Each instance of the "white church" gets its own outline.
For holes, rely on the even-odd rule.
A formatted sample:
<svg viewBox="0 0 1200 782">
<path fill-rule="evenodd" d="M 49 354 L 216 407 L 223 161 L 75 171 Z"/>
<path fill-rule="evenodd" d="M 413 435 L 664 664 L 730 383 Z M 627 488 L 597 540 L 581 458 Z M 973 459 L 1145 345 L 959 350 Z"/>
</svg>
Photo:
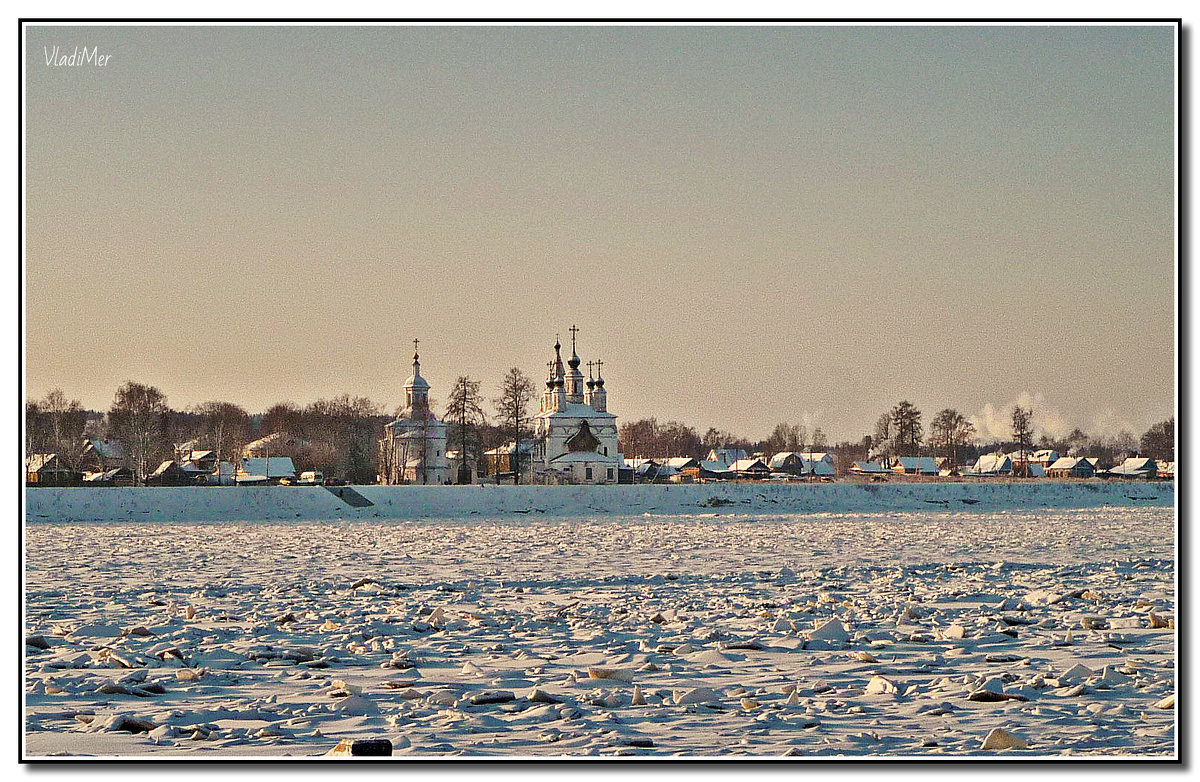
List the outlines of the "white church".
<svg viewBox="0 0 1200 782">
<path fill-rule="evenodd" d="M 548 365 L 549 371 L 545 389 L 540 397 L 540 409 L 534 420 L 535 445 L 532 456 L 535 472 L 542 480 L 576 484 L 594 484 L 617 483 L 624 456 L 618 451 L 618 433 L 616 416 L 607 411 L 606 392 L 600 370 L 602 361 L 588 362 L 589 376 L 585 383 L 575 345 L 578 329 L 572 326 L 571 356 L 564 367 L 559 341 L 554 344 L 555 358 Z"/>
<path fill-rule="evenodd" d="M 385 436 L 380 442 L 380 457 L 379 482 L 386 484 L 428 484 L 437 485 L 447 483 L 452 475 L 446 454 L 447 425 L 438 419 L 429 408 L 430 385 L 420 374 L 419 355 L 416 350 L 418 341 L 414 339 L 413 373 L 404 383 L 404 405 L 394 421 L 385 424 Z"/>
</svg>

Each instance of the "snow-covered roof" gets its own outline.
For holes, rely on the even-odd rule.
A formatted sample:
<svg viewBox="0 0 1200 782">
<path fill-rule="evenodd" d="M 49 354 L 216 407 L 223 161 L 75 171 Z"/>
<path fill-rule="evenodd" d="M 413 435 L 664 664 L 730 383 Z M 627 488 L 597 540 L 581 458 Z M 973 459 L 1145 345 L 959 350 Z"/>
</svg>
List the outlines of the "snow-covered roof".
<svg viewBox="0 0 1200 782">
<path fill-rule="evenodd" d="M 87 444 L 100 456 L 106 458 L 120 458 L 124 457 L 124 450 L 121 442 L 116 440 L 90 439 Z"/>
<path fill-rule="evenodd" d="M 938 466 L 936 460 L 932 457 L 906 456 L 902 456 L 897 458 L 897 464 L 907 472 L 918 472 L 929 474 L 936 474 L 938 471 Z"/>
<path fill-rule="evenodd" d="M 834 457 L 832 453 L 828 452 L 800 452 L 799 455 L 807 462 L 813 462 L 822 461 L 830 464 L 834 464 Z"/>
<path fill-rule="evenodd" d="M 120 472 L 130 473 L 126 468 L 114 468 L 109 470 L 100 472 L 91 472 L 85 473 L 83 480 L 86 482 L 105 482 L 113 480 Z"/>
<path fill-rule="evenodd" d="M 1000 453 L 988 454 L 981 455 L 975 464 L 972 471 L 976 473 L 994 473 L 1011 472 L 1012 466 L 1012 460 L 1008 455 Z"/>
<path fill-rule="evenodd" d="M 162 475 L 175 464 L 175 460 L 164 460 L 151 474 L 149 477 L 157 477 Z"/>
<path fill-rule="evenodd" d="M 698 462 L 699 468 L 704 471 L 721 473 L 726 472 L 730 472 L 729 466 L 723 462 L 714 460 L 702 460 Z"/>
<path fill-rule="evenodd" d="M 57 453 L 41 453 L 37 454 L 28 454 L 26 457 L 26 469 L 31 472 L 35 472 L 41 469 L 49 463 L 57 458 Z"/>
<path fill-rule="evenodd" d="M 1071 470 L 1076 468 L 1081 459 L 1077 457 L 1060 457 L 1053 462 L 1049 467 L 1049 469 L 1056 470 Z"/>
<path fill-rule="evenodd" d="M 485 452 L 485 456 L 511 455 L 515 449 L 512 440 L 507 443 L 489 450 Z M 520 453 L 527 454 L 531 452 L 535 445 L 535 441 L 528 439 L 522 439 L 519 448 Z"/>
<path fill-rule="evenodd" d="M 617 418 L 613 413 L 596 411 L 591 405 L 573 402 L 567 402 L 562 410 L 549 411 L 540 413 L 534 418 L 541 419 L 577 418 L 610 420 Z"/>
<path fill-rule="evenodd" d="M 691 466 L 695 466 L 698 462 L 694 457 L 673 457 L 666 459 L 665 464 L 676 470 L 681 470 Z"/>
<path fill-rule="evenodd" d="M 790 451 L 786 451 L 782 452 L 779 452 L 770 457 L 769 466 L 773 469 L 780 467 L 790 458 L 800 459 L 803 463 L 803 458 L 799 453 Z"/>
<path fill-rule="evenodd" d="M 729 449 L 712 449 L 706 457 L 705 461 L 711 461 L 720 462 L 727 466 L 731 465 L 738 460 L 747 458 L 747 452 L 743 449 Z"/>
<path fill-rule="evenodd" d="M 276 432 L 253 441 L 244 445 L 244 449 L 258 449 L 283 440 L 286 435 L 281 432 Z"/>
<path fill-rule="evenodd" d="M 736 460 L 728 469 L 739 472 L 743 472 L 752 470 L 759 471 L 769 471 L 769 467 L 760 459 L 756 458 L 745 458 Z"/>
<path fill-rule="evenodd" d="M 553 465 L 569 463 L 597 463 L 618 464 L 621 462 L 615 457 L 610 457 L 594 451 L 569 451 L 555 457 L 548 462 Z"/>
<path fill-rule="evenodd" d="M 423 377 L 418 374 L 414 374 L 407 378 L 404 384 L 404 389 L 415 389 L 419 388 L 424 389 L 429 389 L 430 387 L 427 381 Z"/>
<path fill-rule="evenodd" d="M 823 460 L 818 460 L 806 463 L 806 471 L 812 474 L 820 476 L 832 476 L 836 474 L 834 465 L 827 461 Z"/>
<path fill-rule="evenodd" d="M 1116 466 L 1109 470 L 1109 474 L 1120 475 L 1155 475 L 1157 472 L 1157 465 L 1153 459 L 1142 457 L 1129 457 L 1120 465 Z"/>
<path fill-rule="evenodd" d="M 254 477 L 261 476 L 267 479 L 290 477 L 295 477 L 295 469 L 291 457 L 248 457 L 240 459 L 239 472 L 243 477 Z"/>
</svg>

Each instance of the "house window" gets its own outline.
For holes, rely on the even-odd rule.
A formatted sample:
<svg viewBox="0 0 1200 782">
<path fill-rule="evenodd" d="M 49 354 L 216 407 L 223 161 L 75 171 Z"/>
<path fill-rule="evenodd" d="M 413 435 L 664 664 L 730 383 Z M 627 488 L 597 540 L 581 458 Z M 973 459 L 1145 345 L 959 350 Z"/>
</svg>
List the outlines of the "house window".
<svg viewBox="0 0 1200 782">
<path fill-rule="evenodd" d="M 593 476 L 593 470 L 590 466 L 585 469 L 585 476 L 586 480 L 592 480 Z"/>
<path fill-rule="evenodd" d="M 605 446 L 603 449 L 603 453 L 606 457 L 608 454 L 607 447 Z"/>
</svg>

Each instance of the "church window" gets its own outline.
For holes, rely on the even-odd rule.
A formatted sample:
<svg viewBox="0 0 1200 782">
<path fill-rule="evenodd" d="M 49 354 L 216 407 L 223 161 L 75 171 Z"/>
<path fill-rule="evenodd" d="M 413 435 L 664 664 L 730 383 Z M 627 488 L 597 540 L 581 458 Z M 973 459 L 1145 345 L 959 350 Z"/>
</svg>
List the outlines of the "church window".
<svg viewBox="0 0 1200 782">
<path fill-rule="evenodd" d="M 593 476 L 593 470 L 590 466 L 585 469 L 585 476 L 586 480 L 592 480 Z"/>
<path fill-rule="evenodd" d="M 613 478 L 613 469 L 608 467 L 607 472 L 607 479 L 611 481 Z"/>
</svg>

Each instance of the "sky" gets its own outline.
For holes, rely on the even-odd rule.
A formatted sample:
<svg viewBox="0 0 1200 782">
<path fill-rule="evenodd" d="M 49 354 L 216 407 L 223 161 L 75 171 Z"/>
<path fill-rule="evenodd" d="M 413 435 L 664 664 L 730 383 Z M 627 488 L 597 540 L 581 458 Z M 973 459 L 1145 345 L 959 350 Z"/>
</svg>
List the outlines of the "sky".
<svg viewBox="0 0 1200 782">
<path fill-rule="evenodd" d="M 541 383 L 556 338 L 576 324 L 582 361 L 603 359 L 609 409 L 623 421 L 652 416 L 759 438 L 783 420 L 821 427 L 831 440 L 860 439 L 882 413 L 907 398 L 931 417 L 948 406 L 972 416 L 982 436 L 1003 437 L 1012 404 L 1031 405 L 1038 434 L 1141 432 L 1175 410 L 1175 32 L 1172 26 L 160 27 L 25 27 L 25 390 L 34 399 L 57 387 L 90 408 L 105 409 L 127 379 L 156 385 L 174 408 L 229 399 L 256 413 L 281 400 L 302 404 L 344 393 L 366 396 L 393 410 L 401 401 L 416 337 L 435 401 L 460 374 L 480 380 L 489 399 L 514 365 Z M 99 47 L 105 67 L 46 65 L 54 48 Z"/>
</svg>

